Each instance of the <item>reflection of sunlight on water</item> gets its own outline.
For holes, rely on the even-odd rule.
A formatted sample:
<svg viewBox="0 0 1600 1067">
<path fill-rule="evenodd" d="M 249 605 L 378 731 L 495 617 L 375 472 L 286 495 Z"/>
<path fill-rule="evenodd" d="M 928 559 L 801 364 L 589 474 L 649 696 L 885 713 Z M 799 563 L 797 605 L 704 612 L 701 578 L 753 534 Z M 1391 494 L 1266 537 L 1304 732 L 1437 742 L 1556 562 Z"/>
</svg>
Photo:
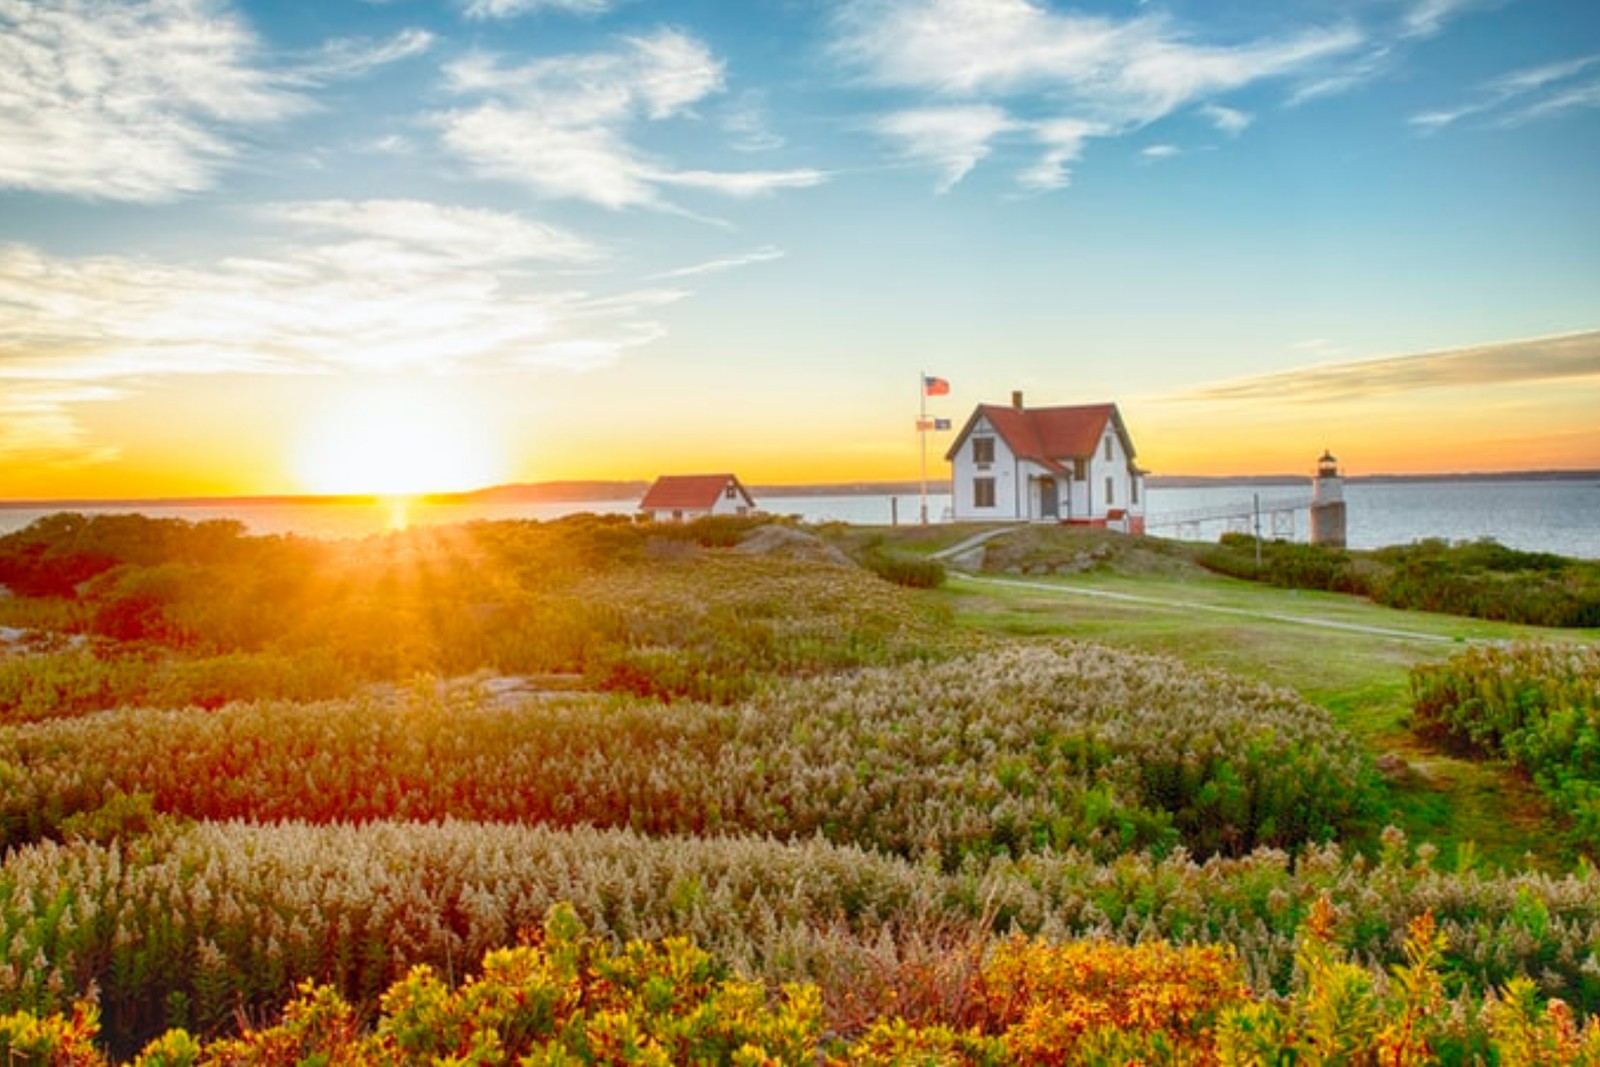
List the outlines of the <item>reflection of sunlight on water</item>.
<svg viewBox="0 0 1600 1067">
<path fill-rule="evenodd" d="M 381 498 L 378 503 L 384 514 L 384 530 L 394 532 L 404 531 L 409 528 L 414 498 L 409 496 L 390 496 Z"/>
</svg>

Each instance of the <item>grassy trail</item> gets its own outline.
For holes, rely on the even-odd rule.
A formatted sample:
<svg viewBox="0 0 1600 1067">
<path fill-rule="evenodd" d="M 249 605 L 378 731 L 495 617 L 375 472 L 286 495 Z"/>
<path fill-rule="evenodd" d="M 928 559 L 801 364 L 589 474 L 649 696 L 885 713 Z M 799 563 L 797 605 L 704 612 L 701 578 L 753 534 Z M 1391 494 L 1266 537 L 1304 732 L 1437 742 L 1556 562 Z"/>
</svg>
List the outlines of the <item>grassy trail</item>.
<svg viewBox="0 0 1600 1067">
<path fill-rule="evenodd" d="M 1278 589 L 1196 571 L 1184 574 L 1132 574 L 1091 571 L 1075 575 L 1017 578 L 955 577 L 945 592 L 963 625 L 978 631 L 1016 636 L 1065 636 L 1174 656 L 1191 665 L 1218 668 L 1290 688 L 1327 710 L 1376 757 L 1390 756 L 1389 764 L 1390 818 L 1414 840 L 1433 840 L 1449 863 L 1464 846 L 1492 863 L 1562 866 L 1561 852 L 1537 794 L 1524 780 L 1500 766 L 1462 760 L 1423 744 L 1406 727 L 1409 705 L 1408 672 L 1416 663 L 1443 660 L 1468 641 L 1598 640 L 1596 631 L 1559 631 L 1391 609 L 1349 596 Z"/>
</svg>

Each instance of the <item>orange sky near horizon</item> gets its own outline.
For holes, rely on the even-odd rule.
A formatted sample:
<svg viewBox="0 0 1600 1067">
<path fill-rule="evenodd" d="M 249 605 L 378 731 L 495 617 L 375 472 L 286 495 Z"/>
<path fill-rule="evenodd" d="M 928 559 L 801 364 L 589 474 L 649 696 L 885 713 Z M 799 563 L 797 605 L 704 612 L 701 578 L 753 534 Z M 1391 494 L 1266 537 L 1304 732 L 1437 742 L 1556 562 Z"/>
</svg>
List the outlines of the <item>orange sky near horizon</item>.
<svg viewBox="0 0 1600 1067">
<path fill-rule="evenodd" d="M 649 480 L 660 474 L 731 470 L 750 484 L 816 484 L 916 480 L 921 467 L 914 398 L 860 392 L 830 405 L 797 399 L 777 418 L 772 405 L 712 403 L 710 411 L 652 397 L 649 390 L 618 393 L 599 383 L 575 381 L 543 394 L 519 392 L 503 379 L 354 380 L 334 390 L 322 379 L 265 377 L 219 394 L 217 384 L 195 378 L 155 395 L 97 403 L 84 420 L 88 436 L 125 444 L 78 464 L 8 464 L 0 473 L 0 499 L 121 499 L 326 493 L 371 494 L 467 490 L 499 484 L 570 480 Z M 1600 385 L 1585 380 L 1439 388 L 1416 394 L 1274 401 L 1177 394 L 1118 398 L 1144 468 L 1156 475 L 1310 474 L 1323 449 L 1332 449 L 1349 475 L 1600 469 L 1600 438 L 1590 413 L 1600 409 Z M 961 425 L 977 402 L 1009 403 L 1009 392 L 988 386 L 980 395 L 956 381 L 951 396 L 929 399 L 928 409 Z M 955 434 L 929 434 L 927 476 L 936 481 L 949 477 L 943 455 Z M 1082 402 L 1037 385 L 1025 395 L 1030 406 Z"/>
</svg>

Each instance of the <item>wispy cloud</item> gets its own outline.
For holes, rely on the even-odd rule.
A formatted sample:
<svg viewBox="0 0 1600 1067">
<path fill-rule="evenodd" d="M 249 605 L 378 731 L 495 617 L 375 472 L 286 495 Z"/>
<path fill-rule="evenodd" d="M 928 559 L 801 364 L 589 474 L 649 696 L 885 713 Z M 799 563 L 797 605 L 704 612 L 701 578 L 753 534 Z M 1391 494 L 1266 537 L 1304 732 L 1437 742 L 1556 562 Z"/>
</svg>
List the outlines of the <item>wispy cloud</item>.
<svg viewBox="0 0 1600 1067">
<path fill-rule="evenodd" d="M 111 200 L 160 201 L 207 188 L 240 150 L 234 136 L 241 129 L 279 121 L 310 106 L 259 62 L 257 40 L 239 19 L 213 0 L 147 0 L 105 5 L 81 0 L 10 0 L 0 5 L 0 186 Z"/>
<path fill-rule="evenodd" d="M 1182 149 L 1169 144 L 1155 144 L 1142 149 L 1140 154 L 1146 158 L 1154 160 L 1170 159 L 1182 154 Z"/>
<path fill-rule="evenodd" d="M 771 128 L 764 94 L 759 90 L 747 90 L 721 111 L 720 118 L 721 127 L 731 137 L 731 144 L 736 150 L 748 152 L 769 151 L 783 147 L 787 140 Z"/>
<path fill-rule="evenodd" d="M 576 237 L 513 215 L 409 202 L 319 202 L 278 205 L 260 212 L 281 231 L 286 223 L 292 239 L 246 254 L 200 264 L 174 264 L 116 256 L 73 258 L 52 256 L 26 245 L 0 246 L 0 382 L 115 386 L 167 375 L 247 373 L 300 374 L 354 369 L 460 371 L 511 364 L 579 369 L 662 334 L 653 310 L 686 295 L 678 290 L 653 289 L 594 294 L 552 275 L 548 267 L 592 262 L 601 252 Z"/>
<path fill-rule="evenodd" d="M 83 405 L 111 400 L 121 395 L 120 391 L 103 386 L 6 383 L 0 380 L 0 460 L 20 468 L 66 470 L 107 463 L 117 458 L 119 451 L 113 447 L 91 444 L 87 430 L 75 412 Z"/>
<path fill-rule="evenodd" d="M 444 141 L 481 176 L 515 182 L 548 197 L 587 200 L 609 208 L 670 207 L 660 194 L 661 186 L 676 186 L 739 196 L 817 184 L 828 178 L 819 170 L 751 171 L 683 170 L 650 156 L 629 139 L 629 129 L 640 122 L 693 117 L 692 107 L 724 88 L 724 66 L 703 42 L 685 33 L 668 29 L 649 36 L 626 37 L 615 50 L 550 58 L 510 67 L 491 54 L 474 54 L 445 69 L 450 90 L 477 101 L 463 108 L 433 115 L 431 121 L 442 130 Z"/>
<path fill-rule="evenodd" d="M 1499 386 L 1578 379 L 1600 378 L 1600 330 L 1509 341 L 1380 359 L 1328 364 L 1210 385 L 1186 393 L 1176 399 L 1207 402 L 1226 401 L 1283 403 L 1308 403 L 1357 400 L 1442 388 Z"/>
<path fill-rule="evenodd" d="M 1221 132 L 1230 136 L 1238 136 L 1253 123 L 1253 116 L 1246 112 L 1214 103 L 1201 106 L 1198 112 L 1208 120 Z"/>
<path fill-rule="evenodd" d="M 299 78 L 314 82 L 359 77 L 386 65 L 425 54 L 437 43 L 434 35 L 426 30 L 412 28 L 401 31 L 389 38 L 380 40 L 353 38 L 338 38 L 324 43 L 311 58 L 300 66 L 295 73 Z"/>
<path fill-rule="evenodd" d="M 991 142 L 997 135 L 1016 128 L 1016 124 L 1002 108 L 985 105 L 909 109 L 885 115 L 876 122 L 876 129 L 880 134 L 896 143 L 905 157 L 937 168 L 942 173 L 937 188 L 941 193 L 949 190 L 989 154 Z"/>
<path fill-rule="evenodd" d="M 688 266 L 660 272 L 649 276 L 650 280 L 665 280 L 722 273 L 748 266 L 782 259 L 785 254 L 782 250 L 769 246 L 741 254 L 723 257 Z"/>
<path fill-rule="evenodd" d="M 1043 153 L 1033 164 L 1024 168 L 1017 176 L 1018 184 L 1031 191 L 1043 192 L 1064 188 L 1070 183 L 1072 173 L 1068 165 L 1078 160 L 1089 138 L 1105 134 L 1106 128 L 1099 123 L 1073 119 L 1056 119 L 1028 125 L 1028 130 L 1035 140 L 1046 148 Z"/>
<path fill-rule="evenodd" d="M 496 19 L 513 17 L 545 11 L 555 11 L 587 15 L 601 14 L 611 9 L 616 0 L 467 0 L 462 6 L 464 13 L 471 19 Z"/>
<path fill-rule="evenodd" d="M 1267 79 L 1300 76 L 1323 61 L 1355 49 L 1365 39 L 1354 27 L 1315 27 L 1300 33 L 1243 44 L 1213 45 L 1195 41 L 1163 16 L 1141 15 L 1125 18 L 1055 11 L 1031 0 L 852 0 L 838 9 L 834 53 L 872 85 L 928 93 L 937 103 L 888 115 L 877 127 L 941 169 L 941 188 L 948 189 L 982 159 L 996 132 L 1025 129 L 1044 150 L 1022 173 L 1022 183 L 1039 189 L 1066 184 L 1066 164 L 1078 156 L 1086 137 L 1130 132 L 1183 108 Z M 973 109 L 988 109 L 987 126 L 952 122 L 944 128 L 953 135 L 944 154 L 929 139 L 939 128 L 924 121 L 928 116 L 984 113 Z M 1219 106 L 1212 121 L 1241 128 L 1249 116 Z M 908 125 L 899 115 L 911 115 L 923 125 Z"/>
<path fill-rule="evenodd" d="M 1483 4 L 1483 0 L 1415 0 L 1402 15 L 1403 34 L 1408 37 L 1424 38 L 1435 36 L 1443 30 L 1445 23 L 1463 11 Z"/>
<path fill-rule="evenodd" d="M 1482 83 L 1468 100 L 1454 106 L 1415 114 L 1409 120 L 1412 125 L 1426 132 L 1434 132 L 1468 118 L 1483 116 L 1496 126 L 1510 127 L 1553 116 L 1568 110 L 1600 106 L 1600 81 L 1573 85 L 1573 80 L 1600 62 L 1600 54 L 1591 54 L 1510 72 Z"/>
<path fill-rule="evenodd" d="M 1569 111 L 1600 108 L 1600 80 L 1564 89 L 1508 115 L 1499 124 L 1508 127 L 1518 126 L 1537 121 L 1548 119 Z"/>
<path fill-rule="evenodd" d="M 405 255 L 414 255 L 427 262 L 490 266 L 529 261 L 584 263 L 605 258 L 602 250 L 570 231 L 508 213 L 414 201 L 384 200 L 350 201 L 334 200 L 290 203 L 262 209 L 263 215 L 313 233 L 346 235 L 369 242 L 363 248 L 375 252 L 380 261 L 392 262 Z"/>
</svg>

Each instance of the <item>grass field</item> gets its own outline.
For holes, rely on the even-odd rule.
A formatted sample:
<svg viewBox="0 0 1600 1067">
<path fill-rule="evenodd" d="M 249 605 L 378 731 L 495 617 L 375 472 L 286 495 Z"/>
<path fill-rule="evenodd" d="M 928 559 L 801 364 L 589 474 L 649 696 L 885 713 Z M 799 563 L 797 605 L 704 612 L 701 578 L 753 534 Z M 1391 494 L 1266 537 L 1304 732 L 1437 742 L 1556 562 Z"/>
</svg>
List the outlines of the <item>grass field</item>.
<svg viewBox="0 0 1600 1067">
<path fill-rule="evenodd" d="M 989 557 L 1008 569 L 1042 571 L 1053 561 L 1091 561 L 1076 573 L 956 574 L 941 592 L 962 625 L 978 632 L 1011 636 L 1065 636 L 1175 657 L 1192 666 L 1222 669 L 1296 691 L 1328 711 L 1377 758 L 1389 755 L 1404 761 L 1388 774 L 1392 819 L 1414 839 L 1435 841 L 1449 862 L 1467 841 L 1481 858 L 1509 866 L 1523 864 L 1529 854 L 1541 864 L 1558 864 L 1560 856 L 1541 804 L 1527 782 L 1503 767 L 1463 760 L 1424 745 L 1408 730 L 1408 670 L 1417 663 L 1441 661 L 1471 641 L 1600 641 L 1600 631 L 1553 630 L 1386 608 L 1349 595 L 1280 589 L 1210 573 L 1187 561 L 1191 546 L 1154 540 L 1144 546 L 1096 532 L 1024 530 L 1015 535 L 1027 544 L 1006 550 L 1009 534 L 990 544 Z M 952 544 L 973 531 L 950 534 Z"/>
</svg>

